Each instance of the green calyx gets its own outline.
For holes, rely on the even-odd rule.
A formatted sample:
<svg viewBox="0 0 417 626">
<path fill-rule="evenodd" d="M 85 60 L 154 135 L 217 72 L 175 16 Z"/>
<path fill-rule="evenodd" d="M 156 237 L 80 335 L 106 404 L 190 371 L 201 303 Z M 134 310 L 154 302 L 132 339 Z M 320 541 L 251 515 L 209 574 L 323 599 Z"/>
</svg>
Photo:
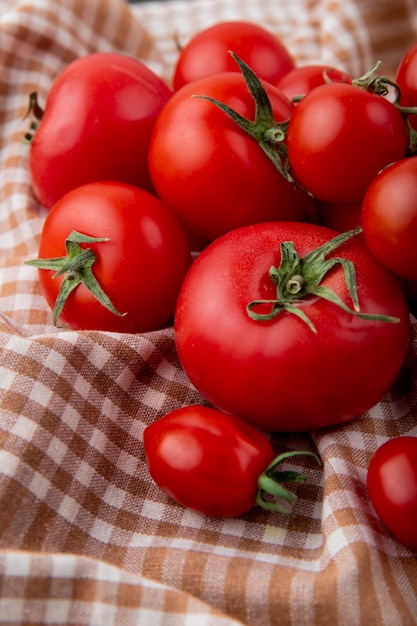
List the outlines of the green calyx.
<svg viewBox="0 0 417 626">
<path fill-rule="evenodd" d="M 298 306 L 304 298 L 313 295 L 324 299 L 334 304 L 344 311 L 363 319 L 393 323 L 400 322 L 398 318 L 383 315 L 364 313 L 360 312 L 357 290 L 355 268 L 353 262 L 343 257 L 325 258 L 343 243 L 360 233 L 362 229 L 358 228 L 341 233 L 301 258 L 297 252 L 293 242 L 282 242 L 280 246 L 281 256 L 281 262 L 279 267 L 271 266 L 269 270 L 269 277 L 276 287 L 276 298 L 269 300 L 262 299 L 249 302 L 246 308 L 249 317 L 256 321 L 269 321 L 278 316 L 283 310 L 295 315 L 305 322 L 314 333 L 318 332 L 314 325 L 303 310 Z M 353 308 L 344 303 L 331 289 L 320 283 L 331 269 L 338 265 L 342 266 Z M 265 309 L 265 305 L 269 309 L 265 312 L 257 312 L 260 308 Z"/>
<path fill-rule="evenodd" d="M 294 183 L 290 171 L 285 140 L 289 119 L 279 123 L 275 121 L 270 100 L 260 80 L 248 65 L 234 53 L 229 52 L 238 65 L 249 91 L 255 101 L 255 117 L 254 121 L 249 120 L 224 103 L 209 96 L 201 95 L 194 95 L 193 97 L 205 99 L 214 104 L 236 123 L 241 129 L 257 142 L 266 155 L 273 163 L 279 172 L 288 180 Z"/>
<path fill-rule="evenodd" d="M 53 321 L 56 326 L 59 317 L 70 294 L 79 284 L 84 284 L 99 302 L 106 308 L 117 316 L 126 315 L 120 313 L 114 306 L 99 284 L 93 273 L 92 268 L 96 260 L 95 252 L 90 248 L 82 248 L 80 244 L 107 242 L 109 238 L 94 238 L 76 231 L 72 231 L 65 241 L 67 256 L 47 259 L 36 259 L 25 262 L 27 264 L 42 269 L 55 271 L 53 278 L 64 275 L 54 308 L 53 313 Z"/>
<path fill-rule="evenodd" d="M 27 112 L 23 119 L 25 119 L 31 115 L 35 118 L 30 122 L 29 132 L 26 133 L 23 138 L 23 143 L 31 143 L 33 138 L 34 134 L 38 128 L 44 114 L 44 110 L 40 106 L 38 102 L 37 96 L 37 92 L 36 91 L 29 93 L 29 104 Z"/>
<path fill-rule="evenodd" d="M 284 487 L 282 483 L 289 483 L 298 484 L 307 482 L 307 478 L 304 474 L 294 471 L 282 470 L 278 471 L 276 468 L 279 463 L 291 457 L 301 455 L 313 457 L 320 466 L 321 462 L 319 457 L 312 452 L 306 451 L 290 451 L 277 456 L 258 478 L 258 488 L 257 492 L 256 503 L 264 509 L 276 511 L 289 515 L 290 511 L 285 507 L 276 502 L 276 499 L 282 499 L 291 505 L 295 502 L 297 498 L 295 494 Z M 272 496 L 272 500 L 266 498 Z"/>
</svg>

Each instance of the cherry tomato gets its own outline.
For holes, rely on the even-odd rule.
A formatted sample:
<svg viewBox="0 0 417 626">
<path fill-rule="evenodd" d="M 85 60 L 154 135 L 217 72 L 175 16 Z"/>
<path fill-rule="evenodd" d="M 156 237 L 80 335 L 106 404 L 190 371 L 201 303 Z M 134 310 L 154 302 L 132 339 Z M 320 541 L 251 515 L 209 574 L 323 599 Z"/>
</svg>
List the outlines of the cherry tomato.
<svg viewBox="0 0 417 626">
<path fill-rule="evenodd" d="M 275 457 L 270 443 L 260 432 L 238 419 L 208 407 L 191 406 L 179 409 L 156 421 L 144 430 L 144 443 L 149 471 L 155 482 L 172 497 L 182 505 L 212 516 L 235 516 L 245 512 L 254 506 L 256 499 L 258 477 Z"/>
<path fill-rule="evenodd" d="M 209 245 L 193 263 L 180 291 L 174 321 L 177 350 L 182 365 L 192 383 L 211 404 L 264 430 L 279 431 L 302 431 L 340 424 L 359 416 L 376 404 L 390 388 L 402 365 L 409 343 L 409 314 L 404 294 L 396 278 L 373 258 L 360 236 L 349 233 L 340 234 L 336 240 L 336 232 L 314 224 L 287 222 L 275 222 L 248 226 L 229 232 Z M 347 289 L 352 267 L 355 268 L 359 312 L 353 313 L 352 289 Z M 330 299 L 329 289 L 346 305 L 344 309 Z"/>
<path fill-rule="evenodd" d="M 229 105 L 242 116 L 250 120 L 255 117 L 255 103 L 241 73 L 227 72 L 207 77 L 186 85 L 174 94 L 161 113 L 155 125 L 149 152 L 149 162 L 152 179 L 158 195 L 175 213 L 187 229 L 206 240 L 210 241 L 229 230 L 251 223 L 279 219 L 299 220 L 303 218 L 310 203 L 309 196 L 283 177 L 258 143 L 212 102 L 205 98 L 209 97 Z M 275 120 L 283 121 L 288 119 L 294 108 L 290 101 L 274 86 L 263 83 L 271 103 Z"/>
<path fill-rule="evenodd" d="M 374 508 L 380 519 L 395 537 L 412 552 L 417 552 L 417 437 L 409 436 L 401 436 L 388 440 L 377 449 L 370 462 L 367 474 L 367 485 L 370 498 Z"/>
<path fill-rule="evenodd" d="M 147 163 L 147 156 L 150 137 L 156 117 L 171 95 L 171 91 L 153 72 L 137 59 L 117 53 L 94 53 L 77 59 L 65 67 L 54 82 L 48 96 L 43 114 L 30 146 L 29 168 L 34 192 L 40 202 L 49 209 L 69 190 L 90 182 L 109 180 L 127 183 L 153 191 Z"/>
<path fill-rule="evenodd" d="M 48 304 L 57 316 L 55 321 L 76 330 L 92 329 L 135 333 L 159 329 L 172 320 L 179 288 L 192 261 L 183 228 L 160 200 L 144 190 L 123 183 L 99 182 L 88 184 L 67 193 L 48 213 L 42 229 L 38 259 L 28 263 L 38 267 L 40 285 Z M 85 242 L 76 235 L 69 237 L 74 232 L 97 240 Z M 75 258 L 62 275 L 56 275 L 65 263 L 69 262 Z M 110 302 L 101 301 L 96 282 Z M 59 293 L 67 294 L 60 311 Z"/>
<path fill-rule="evenodd" d="M 403 159 L 389 166 L 378 175 L 371 184 L 364 198 L 362 210 L 362 220 L 363 232 L 367 245 L 376 258 L 384 265 L 399 276 L 416 281 L 417 275 L 417 156 Z"/>
<path fill-rule="evenodd" d="M 184 46 L 179 55 L 173 76 L 173 86 L 176 91 L 189 82 L 210 75 L 228 71 L 239 71 L 228 53 L 233 51 L 248 64 L 259 77 L 273 83 L 295 66 L 295 62 L 292 56 L 283 43 L 273 34 L 258 24 L 244 21 L 226 21 L 217 23 L 199 32 Z"/>
<path fill-rule="evenodd" d="M 287 136 L 288 156 L 295 178 L 317 199 L 332 202 L 353 202 L 361 200 L 373 179 L 383 167 L 406 156 L 409 141 L 408 130 L 401 113 L 395 105 L 383 97 L 352 84 L 333 83 L 317 87 L 308 93 L 295 108 L 290 120 Z"/>
<path fill-rule="evenodd" d="M 400 89 L 401 94 L 400 99 L 400 105 L 404 107 L 417 107 L 417 41 L 405 54 L 398 65 L 395 80 Z M 408 118 L 412 127 L 417 130 L 417 114 L 411 114 Z"/>
<path fill-rule="evenodd" d="M 296 99 L 297 100 L 304 96 L 313 89 L 328 82 L 335 83 L 351 83 L 353 79 L 345 72 L 332 66 L 326 65 L 307 65 L 296 67 L 291 70 L 279 79 L 275 84 L 290 100 Z"/>
</svg>

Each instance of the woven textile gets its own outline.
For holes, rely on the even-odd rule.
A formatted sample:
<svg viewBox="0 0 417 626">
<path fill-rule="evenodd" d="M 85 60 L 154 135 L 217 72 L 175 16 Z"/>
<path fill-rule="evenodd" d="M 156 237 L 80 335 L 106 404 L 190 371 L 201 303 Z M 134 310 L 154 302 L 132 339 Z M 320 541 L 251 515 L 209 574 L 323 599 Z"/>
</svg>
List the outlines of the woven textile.
<svg viewBox="0 0 417 626">
<path fill-rule="evenodd" d="M 380 58 L 386 73 L 392 74 L 401 55 L 416 38 L 416 0 L 195 0 L 144 3 L 131 6 L 121 0 L 0 0 L 0 624 L 9 625 L 145 626 L 170 625 L 210 626 L 363 625 L 409 626 L 417 623 L 417 559 L 392 537 L 377 518 L 365 489 L 366 471 L 371 455 L 387 438 L 401 434 L 417 434 L 417 324 L 412 317 L 412 342 L 402 374 L 383 401 L 354 423 L 318 433 L 270 436 L 276 453 L 291 449 L 318 450 L 324 465 L 320 469 L 306 457 L 295 457 L 287 468 L 304 469 L 309 481 L 295 488 L 298 498 L 291 517 L 255 509 L 236 519 L 209 518 L 180 507 L 154 485 L 147 472 L 142 441 L 144 426 L 176 407 L 202 401 L 181 369 L 176 354 L 172 328 L 140 335 L 57 330 L 39 289 L 36 271 L 23 262 L 35 257 L 45 212 L 32 195 L 28 172 L 28 148 L 22 142 L 29 93 L 36 88 L 43 103 L 55 76 L 71 59 L 95 51 L 123 51 L 138 56 L 168 81 L 177 55 L 176 40 L 185 41 L 196 31 L 218 20 L 235 18 L 259 21 L 281 36 L 300 63 L 316 61 L 337 64 L 358 76 Z"/>
</svg>

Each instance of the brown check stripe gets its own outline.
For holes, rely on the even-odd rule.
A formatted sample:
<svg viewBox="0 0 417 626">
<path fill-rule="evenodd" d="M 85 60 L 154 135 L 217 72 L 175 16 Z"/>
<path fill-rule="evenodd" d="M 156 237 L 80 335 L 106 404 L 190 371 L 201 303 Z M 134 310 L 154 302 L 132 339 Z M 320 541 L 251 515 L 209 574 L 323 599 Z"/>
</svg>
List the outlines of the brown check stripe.
<svg viewBox="0 0 417 626">
<path fill-rule="evenodd" d="M 144 459 L 142 432 L 147 424 L 178 406 L 203 402 L 179 367 L 172 328 L 137 336 L 55 329 L 36 280 L 36 272 L 23 262 L 35 256 L 45 212 L 32 196 L 27 167 L 28 148 L 21 143 L 28 93 L 36 88 L 43 102 L 55 75 L 73 58 L 94 51 L 122 50 L 139 57 L 168 81 L 177 52 L 176 40 L 185 41 L 197 30 L 220 19 L 247 19 L 261 22 L 282 37 L 299 61 L 338 64 L 358 76 L 380 58 L 391 75 L 399 58 L 414 39 L 415 7 L 412 0 L 258 0 L 177 0 L 129 5 L 122 0 L 0 0 L 0 625 L 153 626 L 276 626 L 352 626 L 359 625 L 410 626 L 417 623 L 417 560 L 387 532 L 372 510 L 365 487 L 366 469 L 374 450 L 389 437 L 407 433 L 417 435 L 417 323 L 412 317 L 413 335 L 408 357 L 398 381 L 383 401 L 354 423 L 314 434 L 270 436 L 276 452 L 294 449 L 318 450 L 324 462 L 322 470 L 305 457 L 294 459 L 287 467 L 303 468 L 310 481 L 296 488 L 298 499 L 291 517 L 255 509 L 236 519 L 207 518 L 178 506 L 150 481 Z"/>
</svg>

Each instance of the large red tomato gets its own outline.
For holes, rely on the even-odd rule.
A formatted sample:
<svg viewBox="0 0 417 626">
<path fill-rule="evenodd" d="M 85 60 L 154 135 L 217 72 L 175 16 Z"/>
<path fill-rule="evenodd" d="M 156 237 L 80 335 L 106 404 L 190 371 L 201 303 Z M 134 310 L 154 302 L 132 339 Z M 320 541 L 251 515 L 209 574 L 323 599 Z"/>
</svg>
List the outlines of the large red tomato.
<svg viewBox="0 0 417 626">
<path fill-rule="evenodd" d="M 28 263 L 37 266 L 41 288 L 58 324 L 67 325 L 74 330 L 91 329 L 136 333 L 160 329 L 172 319 L 180 286 L 191 263 L 191 257 L 184 231 L 176 219 L 160 200 L 144 190 L 123 183 L 101 182 L 86 185 L 66 193 L 48 214 L 43 225 L 38 255 L 39 259 Z"/>
<path fill-rule="evenodd" d="M 395 105 L 385 98 L 353 84 L 334 83 L 319 86 L 309 92 L 297 105 L 289 123 L 287 141 L 289 161 L 295 178 L 317 199 L 330 202 L 352 202 L 361 201 L 369 185 L 382 168 L 406 156 L 409 140 L 408 129 L 401 113 Z"/>
<path fill-rule="evenodd" d="M 328 244 L 337 233 L 323 227 L 306 223 L 275 222 L 249 226 L 228 233 L 208 246 L 194 262 L 181 288 L 174 323 L 179 358 L 192 383 L 210 403 L 263 429 L 277 431 L 304 431 L 342 423 L 359 416 L 378 402 L 392 385 L 403 363 L 409 340 L 409 313 L 402 289 L 393 275 L 376 262 L 360 237 L 345 232 Z M 346 283 L 352 282 L 355 268 L 358 303 L 362 317 L 353 313 L 354 301 Z M 330 290 L 342 301 L 342 308 L 332 301 Z M 375 315 L 390 318 L 373 319 Z"/>
<path fill-rule="evenodd" d="M 65 67 L 55 80 L 48 95 L 43 115 L 38 113 L 41 118 L 39 125 L 31 141 L 29 165 L 34 193 L 42 204 L 49 209 L 68 191 L 85 183 L 106 180 L 124 182 L 152 191 L 152 187 L 147 162 L 148 147 L 154 123 L 161 109 L 171 96 L 171 91 L 149 68 L 133 57 L 116 53 L 94 53 L 77 59 Z"/>
<path fill-rule="evenodd" d="M 285 45 L 273 34 L 260 25 L 245 21 L 227 21 L 217 23 L 196 33 L 182 49 L 178 58 L 173 77 L 173 86 L 176 91 L 185 84 L 202 77 L 227 71 L 239 71 L 230 56 L 228 51 L 233 51 L 248 64 L 259 77 L 270 82 L 274 82 L 295 67 L 295 61 Z"/>
<path fill-rule="evenodd" d="M 256 222 L 287 219 L 298 220 L 303 218 L 310 203 L 309 196 L 284 178 L 259 144 L 267 142 L 268 131 L 274 132 L 273 124 L 288 119 L 295 107 L 276 87 L 263 83 L 272 107 L 271 115 L 261 120 L 257 128 L 258 140 L 254 139 L 206 96 L 228 105 L 247 120 L 255 120 L 255 102 L 241 73 L 228 72 L 201 79 L 185 86 L 175 93 L 158 117 L 150 145 L 149 160 L 152 179 L 158 195 L 176 214 L 188 230 L 207 240 L 212 240 L 231 229 Z"/>
</svg>

